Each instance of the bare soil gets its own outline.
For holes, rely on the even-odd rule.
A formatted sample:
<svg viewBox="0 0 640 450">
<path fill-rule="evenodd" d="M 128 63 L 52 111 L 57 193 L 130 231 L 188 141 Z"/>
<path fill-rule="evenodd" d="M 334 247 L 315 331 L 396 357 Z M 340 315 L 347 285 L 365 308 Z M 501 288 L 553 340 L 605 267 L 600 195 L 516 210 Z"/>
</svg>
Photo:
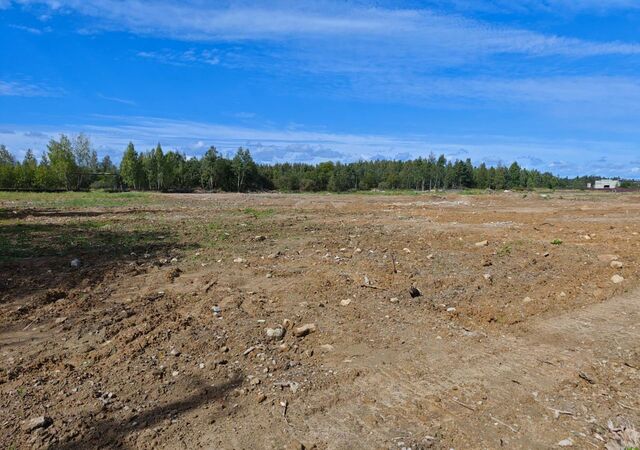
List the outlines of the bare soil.
<svg viewBox="0 0 640 450">
<path fill-rule="evenodd" d="M 0 448 L 214 448 L 219 449 L 294 448 L 340 449 L 461 448 L 625 448 L 639 445 L 640 407 L 640 200 L 639 194 L 555 193 L 372 195 L 197 194 L 187 195 L 147 195 L 122 204 L 77 203 L 73 206 L 4 197 L 0 204 Z M 268 337 L 266 329 L 283 327 L 284 337 Z M 297 327 L 315 324 L 307 335 L 296 336 Z M 39 426 L 28 421 L 41 416 L 52 419 Z M 423 295 L 412 298 L 412 286 Z"/>
</svg>

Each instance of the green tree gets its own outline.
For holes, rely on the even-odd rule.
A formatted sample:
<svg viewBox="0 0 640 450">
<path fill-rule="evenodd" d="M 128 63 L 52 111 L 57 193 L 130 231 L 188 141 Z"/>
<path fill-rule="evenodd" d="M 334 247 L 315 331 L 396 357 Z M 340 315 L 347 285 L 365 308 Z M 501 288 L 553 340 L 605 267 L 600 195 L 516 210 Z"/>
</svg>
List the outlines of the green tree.
<svg viewBox="0 0 640 450">
<path fill-rule="evenodd" d="M 124 183 L 136 190 L 141 189 L 144 182 L 144 173 L 141 159 L 136 151 L 133 143 L 130 141 L 123 155 L 120 165 L 120 175 Z M 103 170 L 108 171 L 107 167 L 103 167 Z"/>
<path fill-rule="evenodd" d="M 517 162 L 513 162 L 510 166 L 506 174 L 506 183 L 508 188 L 515 188 L 520 186 L 521 168 Z"/>
<path fill-rule="evenodd" d="M 237 151 L 232 161 L 232 167 L 236 180 L 236 184 L 237 192 L 244 190 L 246 185 L 255 181 L 252 177 L 256 169 L 255 164 L 248 149 L 243 149 L 241 146 Z"/>
<path fill-rule="evenodd" d="M 32 189 L 35 187 L 36 179 L 36 173 L 38 166 L 37 161 L 31 149 L 28 149 L 26 153 L 23 161 L 19 168 L 18 173 L 17 186 L 21 189 Z"/>
<path fill-rule="evenodd" d="M 9 151 L 4 144 L 0 144 L 0 188 L 15 188 L 16 180 L 16 161 L 13 155 Z"/>
<path fill-rule="evenodd" d="M 77 176 L 78 169 L 73 151 L 73 145 L 67 136 L 61 134 L 59 140 L 51 139 L 47 145 L 48 151 L 48 159 L 50 163 L 50 167 L 57 186 L 69 190 L 76 186 Z"/>
</svg>

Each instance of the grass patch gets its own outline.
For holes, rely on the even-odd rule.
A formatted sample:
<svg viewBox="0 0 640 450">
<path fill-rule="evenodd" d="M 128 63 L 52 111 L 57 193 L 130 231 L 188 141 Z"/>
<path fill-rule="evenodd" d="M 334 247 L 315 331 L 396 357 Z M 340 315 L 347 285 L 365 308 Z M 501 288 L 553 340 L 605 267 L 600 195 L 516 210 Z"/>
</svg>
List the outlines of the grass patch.
<svg viewBox="0 0 640 450">
<path fill-rule="evenodd" d="M 114 207 L 133 205 L 144 205 L 149 203 L 154 195 L 153 193 L 145 192 L 122 192 L 112 193 L 104 191 L 76 192 L 49 193 L 47 192 L 10 192 L 0 191 L 0 205 L 4 206 L 33 207 L 70 208 Z"/>
<path fill-rule="evenodd" d="M 115 223 L 91 220 L 87 221 L 58 224 L 5 223 L 0 226 L 0 261 L 6 261 L 23 258 L 44 257 L 68 257 L 88 254 L 98 256 L 121 255 L 127 255 L 131 252 L 145 251 L 164 246 L 171 245 L 172 239 L 162 239 L 160 231 L 138 227 L 133 229 L 118 227 Z"/>
<path fill-rule="evenodd" d="M 248 215 L 256 219 L 271 217 L 271 216 L 275 215 L 275 210 L 273 209 L 257 209 L 249 207 L 243 210 L 243 213 Z"/>
<path fill-rule="evenodd" d="M 496 252 L 499 257 L 504 257 L 510 255 L 512 252 L 512 246 L 508 244 L 504 244 Z"/>
</svg>

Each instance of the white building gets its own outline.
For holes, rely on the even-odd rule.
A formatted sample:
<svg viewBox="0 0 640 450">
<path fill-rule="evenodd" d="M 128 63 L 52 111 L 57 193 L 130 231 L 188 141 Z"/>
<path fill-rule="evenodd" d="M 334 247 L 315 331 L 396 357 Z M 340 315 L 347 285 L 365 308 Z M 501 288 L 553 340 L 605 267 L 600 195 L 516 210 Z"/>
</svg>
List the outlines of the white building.
<svg viewBox="0 0 640 450">
<path fill-rule="evenodd" d="M 596 180 L 595 182 L 594 189 L 615 189 L 619 187 L 620 187 L 620 182 L 617 180 L 607 179 L 604 179 L 600 180 Z"/>
</svg>

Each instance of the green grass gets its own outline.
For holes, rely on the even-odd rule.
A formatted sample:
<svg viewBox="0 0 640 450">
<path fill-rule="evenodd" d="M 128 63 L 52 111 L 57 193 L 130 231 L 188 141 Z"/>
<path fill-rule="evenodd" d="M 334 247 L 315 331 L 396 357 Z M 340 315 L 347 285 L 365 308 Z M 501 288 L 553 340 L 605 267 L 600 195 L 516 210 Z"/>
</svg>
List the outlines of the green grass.
<svg viewBox="0 0 640 450">
<path fill-rule="evenodd" d="M 497 255 L 501 257 L 507 256 L 511 254 L 512 250 L 512 246 L 508 244 L 503 244 L 497 251 Z"/>
<path fill-rule="evenodd" d="M 69 257 L 84 254 L 102 255 L 127 254 L 132 251 L 144 251 L 165 245 L 171 245 L 172 239 L 160 239 L 160 236 L 169 236 L 166 230 L 150 229 L 146 224 L 137 224 L 133 227 L 125 227 L 115 222 L 107 222 L 92 220 L 85 220 L 59 224 L 46 223 L 42 224 L 26 223 L 3 221 L 0 226 L 0 261 L 36 257 L 65 256 Z"/>
<path fill-rule="evenodd" d="M 0 191 L 0 207 L 35 207 L 70 208 L 112 207 L 149 204 L 154 194 L 146 192 L 125 192 L 111 193 L 103 191 L 50 193 L 44 192 L 10 192 Z"/>
<path fill-rule="evenodd" d="M 491 193 L 493 192 L 486 189 L 465 189 L 461 191 L 460 192 L 461 195 L 486 195 Z"/>
<path fill-rule="evenodd" d="M 255 219 L 266 218 L 275 215 L 276 211 L 272 209 L 257 209 L 249 207 L 243 210 L 243 213 L 253 217 Z"/>
</svg>

